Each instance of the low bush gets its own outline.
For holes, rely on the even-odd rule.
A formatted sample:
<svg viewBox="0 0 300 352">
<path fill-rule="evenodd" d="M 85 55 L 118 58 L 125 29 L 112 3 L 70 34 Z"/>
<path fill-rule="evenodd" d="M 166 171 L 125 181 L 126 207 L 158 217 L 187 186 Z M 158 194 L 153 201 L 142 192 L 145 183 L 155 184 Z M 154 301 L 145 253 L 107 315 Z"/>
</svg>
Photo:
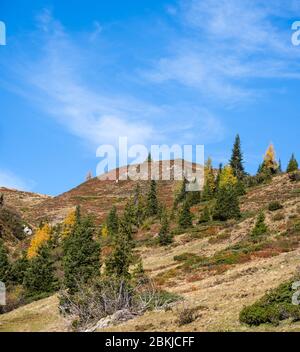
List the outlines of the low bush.
<svg viewBox="0 0 300 352">
<path fill-rule="evenodd" d="M 114 279 L 95 279 L 92 284 L 78 284 L 75 294 L 71 294 L 67 291 L 61 291 L 59 308 L 62 315 L 71 318 L 73 329 L 79 331 L 85 330 L 89 327 L 105 317 L 110 316 L 119 311 L 126 310 L 135 315 L 141 314 L 148 310 L 159 309 L 164 309 L 171 303 L 179 300 L 180 296 L 157 289 L 150 280 L 147 284 L 134 286 L 125 280 Z"/>
<path fill-rule="evenodd" d="M 291 318 L 294 321 L 300 321 L 300 306 L 292 305 L 292 297 L 295 291 L 292 289 L 292 285 L 295 280 L 290 280 L 282 284 L 277 288 L 271 291 L 258 301 L 252 305 L 246 307 L 240 312 L 240 316 L 239 318 L 241 322 L 251 326 L 258 326 L 262 324 L 269 323 L 274 325 L 278 325 L 280 321 Z"/>
<path fill-rule="evenodd" d="M 278 210 L 283 209 L 282 203 L 281 205 L 278 201 L 273 201 L 275 202 L 271 202 L 268 207 L 269 212 L 270 211 L 274 211 Z"/>
<path fill-rule="evenodd" d="M 191 308 L 184 307 L 184 308 L 178 311 L 178 317 L 177 322 L 179 326 L 187 325 L 190 324 L 196 320 L 198 316 L 195 309 Z"/>
</svg>

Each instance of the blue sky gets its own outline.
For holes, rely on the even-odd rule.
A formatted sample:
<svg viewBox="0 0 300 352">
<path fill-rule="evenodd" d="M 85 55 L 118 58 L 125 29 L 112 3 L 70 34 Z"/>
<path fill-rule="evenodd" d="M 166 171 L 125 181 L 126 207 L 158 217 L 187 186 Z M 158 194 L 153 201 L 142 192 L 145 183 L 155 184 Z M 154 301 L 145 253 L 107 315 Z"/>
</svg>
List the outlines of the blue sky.
<svg viewBox="0 0 300 352">
<path fill-rule="evenodd" d="M 89 169 L 95 173 L 97 164 L 96 147 L 104 143 L 115 144 L 119 136 L 128 136 L 130 143 L 156 144 L 205 144 L 206 156 L 212 155 L 215 165 L 228 160 L 235 134 L 241 134 L 246 170 L 254 173 L 269 143 L 273 142 L 284 167 L 293 151 L 300 157 L 300 139 L 298 135 L 300 123 L 300 47 L 291 45 L 292 23 L 300 18 L 300 2 L 292 0 L 133 0 L 122 1 L 60 0 L 45 1 L 0 0 L 0 20 L 5 22 L 7 29 L 7 46 L 0 46 L 0 185 L 56 195 L 82 183 Z"/>
</svg>

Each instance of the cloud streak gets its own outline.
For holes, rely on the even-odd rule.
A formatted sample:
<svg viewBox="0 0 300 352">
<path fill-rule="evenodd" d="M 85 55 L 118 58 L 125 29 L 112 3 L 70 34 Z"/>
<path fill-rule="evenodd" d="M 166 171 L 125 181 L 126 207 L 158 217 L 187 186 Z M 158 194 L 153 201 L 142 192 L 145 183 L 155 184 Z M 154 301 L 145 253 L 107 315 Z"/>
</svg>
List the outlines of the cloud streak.
<svg viewBox="0 0 300 352">
<path fill-rule="evenodd" d="M 240 0 L 193 0 L 180 2 L 177 18 L 181 30 L 169 42 L 169 54 L 160 58 L 150 70 L 143 72 L 144 77 L 158 84 L 172 82 L 198 90 L 203 96 L 211 98 L 215 101 L 235 103 L 255 98 L 261 95 L 260 91 L 251 86 L 251 79 L 300 79 L 300 54 L 291 44 L 291 29 L 287 19 L 300 14 L 300 2 L 294 1 Z"/>
<path fill-rule="evenodd" d="M 45 112 L 56 119 L 72 133 L 94 147 L 103 144 L 117 144 L 118 137 L 127 135 L 129 144 L 140 143 L 144 144 L 157 143 L 177 143 L 183 139 L 190 143 L 197 137 L 201 143 L 222 139 L 225 130 L 217 117 L 198 106 L 177 104 L 171 105 L 152 103 L 139 98 L 139 94 L 135 95 L 126 94 L 117 90 L 107 92 L 104 87 L 107 86 L 107 78 L 103 78 L 105 81 L 103 85 L 99 82 L 93 86 L 85 76 L 90 63 L 89 58 L 91 51 L 86 57 L 82 44 L 90 41 L 94 42 L 101 33 L 98 26 L 92 33 L 87 33 L 83 40 L 78 42 L 78 38 L 72 38 L 63 27 L 61 23 L 54 19 L 49 11 L 45 10 L 38 18 L 38 24 L 39 32 L 30 39 L 39 42 L 38 55 L 32 59 L 22 55 L 17 55 L 18 60 L 11 65 L 15 70 L 16 83 L 13 89 L 37 105 Z M 97 56 L 106 56 L 98 47 L 93 54 Z M 101 71 L 101 63 L 98 68 L 94 67 L 97 72 Z M 186 124 L 178 123 L 184 119 Z M 210 130 L 208 134 L 208 125 Z"/>
</svg>

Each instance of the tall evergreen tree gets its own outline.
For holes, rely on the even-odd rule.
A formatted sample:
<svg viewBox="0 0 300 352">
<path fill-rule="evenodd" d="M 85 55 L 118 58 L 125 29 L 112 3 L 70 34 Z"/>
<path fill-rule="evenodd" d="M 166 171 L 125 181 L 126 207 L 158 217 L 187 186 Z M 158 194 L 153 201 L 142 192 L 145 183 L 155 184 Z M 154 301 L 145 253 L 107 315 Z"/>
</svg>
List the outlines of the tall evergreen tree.
<svg viewBox="0 0 300 352">
<path fill-rule="evenodd" d="M 29 261 L 27 270 L 26 270 L 23 283 L 28 295 L 31 296 L 35 296 L 46 293 L 50 293 L 54 292 L 57 287 L 57 280 L 55 279 L 53 261 L 50 254 L 50 249 L 48 244 L 44 244 L 39 250 L 37 255 Z"/>
<path fill-rule="evenodd" d="M 174 207 L 176 208 L 179 203 L 183 202 L 186 198 L 188 192 L 187 191 L 187 186 L 188 182 L 186 178 L 187 177 L 184 177 L 181 183 L 180 188 L 178 194 L 176 194 L 174 202 Z"/>
<path fill-rule="evenodd" d="M 159 241 L 160 245 L 164 246 L 169 244 L 172 243 L 172 237 L 170 233 L 170 229 L 168 216 L 167 212 L 165 208 L 163 208 L 162 215 L 161 223 L 161 227 L 159 233 Z"/>
<path fill-rule="evenodd" d="M 114 242 L 114 249 L 112 253 L 107 258 L 105 263 L 105 267 L 106 275 L 115 277 L 119 279 L 130 279 L 129 267 L 132 262 L 132 251 L 133 247 L 132 242 L 132 233 L 131 226 L 124 219 L 120 219 L 120 224 L 119 233 Z"/>
<path fill-rule="evenodd" d="M 124 219 L 128 224 L 138 226 L 138 222 L 136 216 L 136 208 L 132 199 L 129 199 L 125 206 L 124 213 L 123 215 Z"/>
<path fill-rule="evenodd" d="M 221 176 L 223 169 L 223 165 L 221 162 L 219 165 L 217 176 L 215 182 L 215 187 L 216 191 L 218 190 L 220 185 L 219 186 Z"/>
<path fill-rule="evenodd" d="M 278 164 L 278 173 L 282 174 L 281 173 L 283 172 L 281 159 L 279 159 Z"/>
<path fill-rule="evenodd" d="M 241 149 L 241 144 L 240 137 L 238 134 L 235 139 L 235 142 L 233 147 L 232 154 L 230 161 L 230 165 L 232 169 L 235 176 L 240 180 L 244 178 L 245 174 L 245 172 L 243 164 L 243 155 Z"/>
<path fill-rule="evenodd" d="M 2 194 L 0 194 L 0 206 L 1 208 L 4 204 L 4 195 Z"/>
<path fill-rule="evenodd" d="M 141 192 L 140 184 L 138 183 L 135 188 L 134 193 L 134 197 L 133 199 L 135 211 L 135 217 L 137 225 L 138 226 L 140 226 L 143 222 L 145 218 L 146 209 L 145 200 Z"/>
<path fill-rule="evenodd" d="M 21 258 L 17 259 L 15 262 L 11 264 L 11 267 L 9 271 L 9 281 L 15 284 L 19 284 L 21 285 L 23 284 L 26 272 L 29 266 L 29 261 L 27 258 L 27 257 L 26 253 L 24 253 Z"/>
<path fill-rule="evenodd" d="M 185 201 L 183 204 L 181 209 L 179 213 L 178 223 L 181 228 L 185 229 L 190 227 L 193 225 L 192 220 L 192 214 L 190 210 L 190 205 L 188 201 Z"/>
<path fill-rule="evenodd" d="M 119 225 L 119 221 L 116 207 L 114 205 L 108 215 L 106 222 L 108 232 L 110 236 L 113 236 L 117 234 L 118 232 Z"/>
<path fill-rule="evenodd" d="M 8 255 L 7 249 L 5 247 L 2 239 L 0 237 L 0 281 L 5 282 L 7 282 L 6 281 L 10 266 L 9 264 Z"/>
<path fill-rule="evenodd" d="M 86 283 L 91 279 L 99 275 L 100 273 L 100 246 L 94 239 L 94 225 L 90 218 L 86 217 L 87 218 L 82 218 L 77 222 L 71 235 L 65 239 L 63 246 L 64 252 L 63 262 L 64 272 L 64 280 L 65 286 L 72 292 L 76 291 L 77 283 Z"/>
<path fill-rule="evenodd" d="M 235 186 L 228 186 L 219 189 L 217 193 L 216 203 L 214 209 L 213 214 L 213 218 L 216 220 L 225 221 L 231 219 L 235 219 L 240 217 L 240 212 L 238 196 L 236 191 Z"/>
<path fill-rule="evenodd" d="M 216 188 L 214 171 L 213 169 L 211 157 L 210 159 L 209 157 L 205 164 L 204 171 L 204 175 L 205 181 L 202 196 L 202 200 L 206 201 L 211 200 L 214 196 Z"/>
<path fill-rule="evenodd" d="M 290 173 L 298 170 L 299 166 L 294 154 L 293 153 L 289 161 L 287 169 L 287 173 Z"/>
<path fill-rule="evenodd" d="M 156 182 L 155 180 L 151 180 L 150 183 L 150 187 L 147 198 L 147 215 L 150 216 L 154 216 L 158 214 L 158 203 L 156 186 Z"/>
</svg>

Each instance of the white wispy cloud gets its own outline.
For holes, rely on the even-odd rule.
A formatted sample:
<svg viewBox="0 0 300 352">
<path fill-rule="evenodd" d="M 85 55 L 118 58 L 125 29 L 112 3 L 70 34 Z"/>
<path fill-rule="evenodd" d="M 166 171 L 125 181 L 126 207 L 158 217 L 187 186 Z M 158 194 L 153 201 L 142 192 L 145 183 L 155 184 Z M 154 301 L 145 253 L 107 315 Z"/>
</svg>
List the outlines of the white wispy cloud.
<svg viewBox="0 0 300 352">
<path fill-rule="evenodd" d="M 173 81 L 198 90 L 204 95 L 220 101 L 237 102 L 259 96 L 262 93 L 248 85 L 250 79 L 277 79 L 284 78 L 299 79 L 300 53 L 291 44 L 291 36 L 290 23 L 283 27 L 282 21 L 300 14 L 300 1 L 284 1 L 276 0 L 271 2 L 267 0 L 192 0 L 180 2 L 177 19 L 184 31 L 178 33 L 170 39 L 169 48 L 169 54 L 162 57 L 154 64 L 153 68 L 143 73 L 143 77 L 157 83 L 161 83 Z"/>
<path fill-rule="evenodd" d="M 4 187 L 12 189 L 16 189 L 20 190 L 29 191 L 31 190 L 33 186 L 33 182 L 31 181 L 26 181 L 21 178 L 13 173 L 13 172 L 6 170 L 0 169 L 0 187 Z"/>
<path fill-rule="evenodd" d="M 92 85 L 89 80 L 85 80 L 85 69 L 90 63 L 82 45 L 82 41 L 78 42 L 68 34 L 61 23 L 52 17 L 50 11 L 46 10 L 37 17 L 39 32 L 32 38 L 40 43 L 38 54 L 34 59 L 18 54 L 15 63 L 9 68 L 14 71 L 16 82 L 15 86 L 11 88 L 11 81 L 9 88 L 22 95 L 38 106 L 45 112 L 56 119 L 72 133 L 94 147 L 100 144 L 116 144 L 118 137 L 127 135 L 129 144 L 138 143 L 146 144 L 161 142 L 178 143 L 184 136 L 187 142 L 192 142 L 196 135 L 201 143 L 210 142 L 223 137 L 225 131 L 220 120 L 211 113 L 209 114 L 203 109 L 191 105 L 183 107 L 181 103 L 170 105 L 153 103 L 145 101 L 137 95 L 130 95 L 116 89 L 114 93 L 106 91 L 98 80 L 97 85 Z M 92 41 L 101 34 L 99 23 L 92 33 L 86 33 L 85 39 Z M 96 55 L 101 56 L 100 61 L 105 54 L 97 49 Z M 101 65 L 94 68 L 98 75 L 101 70 Z M 184 120 L 186 123 L 177 123 Z"/>
</svg>

